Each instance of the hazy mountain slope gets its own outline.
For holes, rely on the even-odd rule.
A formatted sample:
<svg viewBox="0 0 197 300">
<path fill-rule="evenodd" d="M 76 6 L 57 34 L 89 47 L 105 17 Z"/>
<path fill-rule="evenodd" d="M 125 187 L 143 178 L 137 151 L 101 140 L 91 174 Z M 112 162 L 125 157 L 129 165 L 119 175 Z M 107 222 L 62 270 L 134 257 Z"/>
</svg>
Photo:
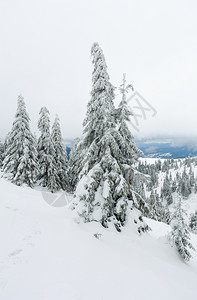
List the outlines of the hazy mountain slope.
<svg viewBox="0 0 197 300">
<path fill-rule="evenodd" d="M 134 139 L 138 147 L 143 151 L 144 155 L 144 157 L 161 158 L 184 158 L 188 156 L 197 156 L 197 145 L 195 140 L 184 137 L 181 138 L 177 137 L 169 138 L 171 137 L 165 138 L 162 137 L 158 138 Z"/>
</svg>

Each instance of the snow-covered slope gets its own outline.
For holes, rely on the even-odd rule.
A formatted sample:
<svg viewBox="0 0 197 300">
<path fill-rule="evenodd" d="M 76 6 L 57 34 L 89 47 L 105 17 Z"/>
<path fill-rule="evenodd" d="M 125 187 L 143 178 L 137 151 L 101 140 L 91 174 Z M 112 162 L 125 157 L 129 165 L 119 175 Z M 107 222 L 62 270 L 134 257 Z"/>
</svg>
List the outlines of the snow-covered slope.
<svg viewBox="0 0 197 300">
<path fill-rule="evenodd" d="M 168 225 L 150 220 L 146 220 L 152 228 L 151 233 L 140 236 L 134 231 L 132 223 L 128 225 L 121 233 L 116 232 L 113 228 L 105 229 L 98 223 L 79 224 L 74 220 L 72 212 L 66 208 L 56 208 L 48 205 L 43 199 L 41 192 L 25 187 L 18 187 L 1 178 L 0 185 L 0 299 L 5 300 L 82 300 L 129 299 L 142 300 L 185 299 L 192 300 L 196 299 L 197 289 L 197 253 L 192 253 L 194 258 L 187 264 L 180 259 L 175 249 L 171 248 L 165 236 L 170 229 Z M 192 243 L 197 248 L 197 237 L 192 234 Z M 95 238 L 94 233 L 101 233 L 100 239 Z"/>
</svg>

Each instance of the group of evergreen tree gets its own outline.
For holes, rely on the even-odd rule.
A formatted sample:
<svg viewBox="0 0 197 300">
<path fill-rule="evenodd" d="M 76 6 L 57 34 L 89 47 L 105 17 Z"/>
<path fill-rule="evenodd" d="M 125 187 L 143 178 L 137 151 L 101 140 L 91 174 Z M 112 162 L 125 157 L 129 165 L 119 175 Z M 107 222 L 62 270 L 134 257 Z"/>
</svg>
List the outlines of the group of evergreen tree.
<svg viewBox="0 0 197 300">
<path fill-rule="evenodd" d="M 195 250 L 190 241 L 190 231 L 196 234 L 197 232 L 197 211 L 191 215 L 189 224 L 186 223 L 184 215 L 185 213 L 182 207 L 182 199 L 186 199 L 192 192 L 197 193 L 197 185 L 194 174 L 193 166 L 197 165 L 197 158 L 188 158 L 181 160 L 167 159 L 162 164 L 160 159 L 153 164 L 147 164 L 140 161 L 138 165 L 138 171 L 144 174 L 149 178 L 142 185 L 138 182 L 135 186 L 139 194 L 146 198 L 149 205 L 149 212 L 147 216 L 155 220 L 164 222 L 171 225 L 172 229 L 169 235 L 169 238 L 172 244 L 177 250 L 183 260 L 188 261 L 191 257 L 190 249 Z M 173 213 L 169 210 L 169 205 L 173 204 L 173 194 L 175 192 L 179 195 L 180 199 L 174 207 Z M 173 169 L 175 174 L 174 179 L 172 177 L 172 173 Z M 150 192 L 150 196 L 148 197 L 144 196 Z M 158 186 L 160 181 L 161 188 Z M 162 178 L 162 186 L 160 179 Z"/>
<path fill-rule="evenodd" d="M 184 197 L 188 197 L 192 190 L 197 191 L 197 185 L 191 165 L 193 161 L 190 157 L 184 161 L 165 160 L 162 164 L 160 160 L 150 165 L 139 162 L 137 169 L 138 155 L 142 153 L 136 146 L 132 135 L 127 124 L 133 115 L 126 101 L 126 94 L 132 86 L 126 84 L 126 79 L 124 74 L 122 84 L 119 89 L 121 96 L 121 100 L 117 109 L 114 104 L 115 94 L 115 88 L 110 82 L 104 55 L 98 43 L 94 43 L 91 50 L 93 68 L 91 98 L 87 106 L 86 118 L 83 123 L 83 134 L 81 139 L 77 139 L 71 152 L 69 162 L 67 158 L 66 150 L 63 145 L 59 119 L 57 115 L 51 130 L 49 110 L 45 107 L 41 107 L 38 125 L 40 135 L 38 139 L 30 132 L 30 119 L 27 113 L 24 98 L 20 95 L 18 99 L 17 110 L 11 131 L 7 136 L 4 144 L 0 143 L 0 164 L 5 175 L 14 183 L 18 185 L 26 184 L 31 187 L 37 184 L 48 188 L 52 193 L 62 189 L 74 193 L 74 199 L 72 207 L 85 222 L 96 221 L 101 223 L 104 227 L 108 227 L 111 222 L 119 232 L 125 224 L 129 217 L 133 216 L 133 222 L 136 226 L 139 233 L 148 231 L 149 227 L 144 221 L 143 216 L 149 217 L 158 221 L 162 221 L 172 225 L 172 231 L 169 237 L 185 261 L 192 258 L 188 248 L 193 249 L 190 240 L 188 227 L 192 232 L 197 233 L 197 212 L 191 216 L 189 227 L 185 224 L 180 200 L 172 216 L 168 207 L 173 202 L 172 193 L 177 192 Z M 159 177 L 160 173 L 165 173 L 162 187 L 159 195 L 158 191 Z M 177 170 L 184 165 L 184 169 L 181 175 L 177 172 L 173 180 L 170 168 Z M 151 194 L 146 198 L 146 189 Z M 185 169 L 189 167 L 189 174 Z"/>
<path fill-rule="evenodd" d="M 91 53 L 93 66 L 91 98 L 87 106 L 87 110 L 86 117 L 83 124 L 84 128 L 82 138 L 78 142 L 71 154 L 70 173 L 76 200 L 75 204 L 75 208 L 80 216 L 87 222 L 94 220 L 100 222 L 104 227 L 108 227 L 108 222 L 113 222 L 119 232 L 126 222 L 129 211 L 135 208 L 138 212 L 138 217 L 135 221 L 138 225 L 138 231 L 148 231 L 148 227 L 143 221 L 142 215 L 139 206 L 140 201 L 133 192 L 132 187 L 134 172 L 133 167 L 138 158 L 139 151 L 134 142 L 131 134 L 126 122 L 130 120 L 131 112 L 127 104 L 126 97 L 126 93 L 130 86 L 125 84 L 125 76 L 121 88 L 122 99 L 118 108 L 119 109 L 115 109 L 114 102 L 114 86 L 110 83 L 105 60 L 103 53 L 99 45 L 96 42 L 92 47 Z"/>
<path fill-rule="evenodd" d="M 82 138 L 77 141 L 70 154 L 70 159 L 68 163 L 66 153 L 63 146 L 59 120 L 57 116 L 51 130 L 49 112 L 46 107 L 41 107 L 38 125 L 40 135 L 38 139 L 30 132 L 30 119 L 27 113 L 24 98 L 20 95 L 18 99 L 17 111 L 12 128 L 6 138 L 0 158 L 4 175 L 17 185 L 26 184 L 32 188 L 36 183 L 47 188 L 52 192 L 62 189 L 74 192 L 75 197 L 74 206 L 79 215 L 86 221 L 99 221 L 103 226 L 108 227 L 109 222 L 113 222 L 118 232 L 125 224 L 130 211 L 136 210 L 134 221 L 140 233 L 149 229 L 143 220 L 143 216 L 149 213 L 148 205 L 145 200 L 134 188 L 134 183 L 136 175 L 134 167 L 141 152 L 136 146 L 127 124 L 132 115 L 126 100 L 126 94 L 132 86 L 126 84 L 125 74 L 122 84 L 119 88 L 122 98 L 117 109 L 114 104 L 115 88 L 110 82 L 104 55 L 99 45 L 95 43 L 91 49 L 93 68 L 91 98 L 87 106 L 86 117 L 83 124 L 84 128 Z"/>
<path fill-rule="evenodd" d="M 164 200 L 162 197 L 160 197 L 156 190 L 152 190 L 150 196 L 147 200 L 149 204 L 150 210 L 148 217 L 157 221 L 163 222 L 167 224 L 170 224 L 170 213 L 168 205 Z"/>
<path fill-rule="evenodd" d="M 161 198 L 164 200 L 166 200 L 168 205 L 172 204 L 173 200 L 172 196 L 172 192 L 171 181 L 167 174 L 166 175 L 164 179 L 163 184 L 163 185 L 161 189 Z"/>
<path fill-rule="evenodd" d="M 172 228 L 172 230 L 169 235 L 169 238 L 172 243 L 172 245 L 176 247 L 178 252 L 183 259 L 185 261 L 189 261 L 192 256 L 189 250 L 192 249 L 194 252 L 195 250 L 193 246 L 190 241 L 190 236 L 189 227 L 186 223 L 184 217 L 185 212 L 182 208 L 181 203 L 181 199 L 180 199 L 177 204 L 174 212 L 172 216 L 171 222 L 170 224 Z"/>
<path fill-rule="evenodd" d="M 162 177 L 163 179 L 159 197 L 169 205 L 172 204 L 173 200 L 172 194 L 176 192 L 184 198 L 188 198 L 188 197 L 192 192 L 197 193 L 197 180 L 195 179 L 194 172 L 192 167 L 196 164 L 196 158 L 187 158 L 184 160 L 177 160 L 171 159 L 165 160 L 161 165 L 161 160 L 156 161 L 154 164 L 149 164 L 141 162 L 138 165 L 138 171 L 149 176 L 145 189 L 150 192 L 157 188 L 158 191 L 159 184 L 158 180 L 159 176 L 163 173 Z M 175 174 L 174 178 L 172 178 L 172 173 L 173 169 Z M 144 193 L 143 191 L 140 192 Z M 180 170 L 183 169 L 183 171 Z"/>
<path fill-rule="evenodd" d="M 165 189 L 167 184 L 168 186 L 168 203 L 171 204 L 172 202 L 172 197 L 169 195 L 175 192 L 176 192 L 184 198 L 188 198 L 189 196 L 192 192 L 196 193 L 197 191 L 197 183 L 194 176 L 194 171 L 192 170 L 192 166 L 190 166 L 188 172 L 186 166 L 184 166 L 183 169 L 182 174 L 180 171 L 176 171 L 176 175 L 173 180 L 171 172 L 169 177 L 167 172 L 165 179 L 163 183 L 163 189 L 165 186 Z"/>
<path fill-rule="evenodd" d="M 67 163 L 66 152 L 63 147 L 59 121 L 57 116 L 52 128 L 52 133 L 50 133 L 50 125 L 49 112 L 45 107 L 41 108 L 40 114 L 40 118 L 38 123 L 38 127 L 41 133 L 37 143 L 35 136 L 31 133 L 30 126 L 30 119 L 27 113 L 24 98 L 19 94 L 17 105 L 17 110 L 11 130 L 7 136 L 4 145 L 0 147 L 0 157 L 4 174 L 14 183 L 18 185 L 26 184 L 32 188 L 37 182 L 41 185 L 47 187 L 51 192 L 55 192 L 61 188 L 65 189 L 67 173 Z"/>
</svg>

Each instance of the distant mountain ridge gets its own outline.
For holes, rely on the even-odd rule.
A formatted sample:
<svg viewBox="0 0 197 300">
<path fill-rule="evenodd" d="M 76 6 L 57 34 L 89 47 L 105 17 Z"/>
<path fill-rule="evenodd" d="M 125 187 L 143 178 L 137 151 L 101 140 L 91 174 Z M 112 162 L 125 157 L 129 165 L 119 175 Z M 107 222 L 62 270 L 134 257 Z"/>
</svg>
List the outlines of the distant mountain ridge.
<svg viewBox="0 0 197 300">
<path fill-rule="evenodd" d="M 143 139 L 141 140 L 135 139 L 135 141 L 139 149 L 143 151 L 144 154 L 143 157 L 162 158 L 182 158 L 190 156 L 193 157 L 193 156 L 197 156 L 197 144 L 195 141 L 186 139 L 186 141 L 177 138 L 171 139 L 164 138 L 162 139 Z"/>
<path fill-rule="evenodd" d="M 136 139 L 135 137 L 135 142 L 138 147 L 145 154 L 141 157 L 156 158 L 184 158 L 190 156 L 192 157 L 197 156 L 197 138 L 196 141 L 191 139 L 185 138 L 178 138 L 174 137 L 176 138 L 166 138 L 144 139 Z M 65 138 L 64 143 L 65 147 L 66 145 L 68 156 L 70 152 L 70 151 L 74 144 L 74 140 L 66 140 Z"/>
</svg>

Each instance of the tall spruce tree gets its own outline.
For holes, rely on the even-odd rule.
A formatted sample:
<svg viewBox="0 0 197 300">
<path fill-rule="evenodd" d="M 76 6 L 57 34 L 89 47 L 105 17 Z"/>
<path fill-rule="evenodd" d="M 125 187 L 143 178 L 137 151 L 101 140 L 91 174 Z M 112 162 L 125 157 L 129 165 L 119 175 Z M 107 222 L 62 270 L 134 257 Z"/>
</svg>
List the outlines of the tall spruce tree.
<svg viewBox="0 0 197 300">
<path fill-rule="evenodd" d="M 18 98 L 17 110 L 13 124 L 12 129 L 8 136 L 6 140 L 6 148 L 4 156 L 3 166 L 3 170 L 5 174 L 9 174 L 11 181 L 18 185 L 20 185 L 24 183 L 32 187 L 35 183 L 38 172 L 36 143 L 35 139 L 30 130 L 29 123 L 30 120 L 26 110 L 24 99 L 20 94 Z"/>
<path fill-rule="evenodd" d="M 65 190 L 66 189 L 67 181 L 67 154 L 66 150 L 63 145 L 63 141 L 60 126 L 60 122 L 58 117 L 57 114 L 53 125 L 51 134 L 52 140 L 54 147 L 55 155 L 56 167 L 57 171 L 57 175 L 59 179 L 58 185 L 63 189 Z"/>
<path fill-rule="evenodd" d="M 172 183 L 172 189 L 171 187 L 172 193 L 176 192 L 177 188 L 177 183 L 175 177 Z"/>
<path fill-rule="evenodd" d="M 150 209 L 149 216 L 152 219 L 158 220 L 157 209 L 157 207 L 155 206 L 157 206 L 156 191 L 152 190 L 150 196 L 148 200 Z"/>
<path fill-rule="evenodd" d="M 171 222 L 172 230 L 169 235 L 169 238 L 172 243 L 177 249 L 178 252 L 183 259 L 185 261 L 189 261 L 192 257 L 190 251 L 189 253 L 189 249 L 195 250 L 191 243 L 190 242 L 190 235 L 187 224 L 186 223 L 183 216 L 184 212 L 181 206 L 181 199 L 180 199 L 176 206 L 174 214 L 173 214 Z"/>
<path fill-rule="evenodd" d="M 192 168 L 192 165 L 190 165 L 189 176 L 190 183 L 190 187 L 192 187 L 193 188 L 195 184 L 195 179 L 194 172 Z"/>
<path fill-rule="evenodd" d="M 189 176 L 186 171 L 186 167 L 184 167 L 184 172 L 183 170 L 182 176 L 179 182 L 179 191 L 184 198 L 187 198 L 191 193 L 191 189 L 190 180 Z M 190 163 L 190 160 L 189 161 Z"/>
<path fill-rule="evenodd" d="M 117 129 L 115 118 L 115 110 L 113 102 L 114 98 L 114 88 L 110 82 L 104 55 L 99 45 L 94 43 L 91 51 L 94 69 L 92 75 L 92 84 L 91 99 L 88 104 L 86 118 L 84 122 L 84 128 L 82 141 L 80 143 L 80 147 L 85 155 L 82 164 L 83 168 L 79 176 L 80 179 L 77 186 L 75 195 L 76 199 L 76 208 L 79 214 L 86 222 L 94 220 L 101 222 L 104 227 L 107 227 L 109 220 L 113 222 L 118 231 L 125 223 L 128 210 L 133 206 L 132 195 L 130 189 L 130 182 L 126 179 L 125 172 L 128 168 L 125 165 L 127 161 L 132 162 L 136 161 L 136 153 L 133 153 L 133 146 L 129 148 L 132 153 L 126 152 L 126 148 L 121 148 L 125 141 L 123 137 Z M 144 224 L 141 216 L 139 213 L 137 222 L 139 221 L 138 231 L 144 231 L 148 229 L 148 225 Z M 125 157 L 125 153 L 128 155 Z"/>
<path fill-rule="evenodd" d="M 166 200 L 168 205 L 172 204 L 173 201 L 172 194 L 171 186 L 167 173 L 166 176 L 164 179 L 163 186 L 161 190 L 161 197 L 165 199 Z"/>
<path fill-rule="evenodd" d="M 115 119 L 116 121 L 118 134 L 116 134 L 117 140 L 121 153 L 119 159 L 119 163 L 123 172 L 123 175 L 126 180 L 128 185 L 131 192 L 131 196 L 133 201 L 133 206 L 139 210 L 145 216 L 149 216 L 149 210 L 145 195 L 144 188 L 144 184 L 146 180 L 145 176 L 134 169 L 134 165 L 135 165 L 138 159 L 138 155 L 143 154 L 137 147 L 134 142 L 134 138 L 128 126 L 128 122 L 130 122 L 133 114 L 127 102 L 126 95 L 130 89 L 133 90 L 133 86 L 130 84 L 126 84 L 126 74 L 123 74 L 123 81 L 119 89 L 122 96 L 121 102 L 118 107 L 115 111 Z"/>
<path fill-rule="evenodd" d="M 55 151 L 53 142 L 51 137 L 50 130 L 50 123 L 49 112 L 47 108 L 46 107 L 42 107 L 40 111 L 40 118 L 38 122 L 38 128 L 40 131 L 40 136 L 38 140 L 38 147 L 37 145 L 38 153 L 38 157 L 39 169 L 40 173 L 38 178 L 40 183 L 43 187 L 47 187 L 51 192 L 56 192 L 59 188 L 60 190 L 60 184 L 57 170 L 57 166 L 55 156 Z"/>
</svg>

